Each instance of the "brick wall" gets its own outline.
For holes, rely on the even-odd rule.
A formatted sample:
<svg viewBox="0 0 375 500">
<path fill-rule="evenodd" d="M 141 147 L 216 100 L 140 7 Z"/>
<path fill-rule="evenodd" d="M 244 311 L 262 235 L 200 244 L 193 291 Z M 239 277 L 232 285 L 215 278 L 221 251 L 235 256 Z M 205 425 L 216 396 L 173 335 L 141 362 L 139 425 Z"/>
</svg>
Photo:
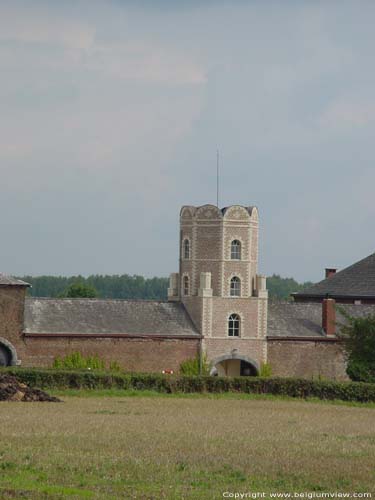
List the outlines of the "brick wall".
<svg viewBox="0 0 375 500">
<path fill-rule="evenodd" d="M 345 370 L 346 365 L 345 358 L 341 343 L 336 341 L 316 341 L 306 340 L 301 341 L 291 340 L 272 340 L 268 342 L 268 361 L 272 368 L 272 374 L 276 376 L 299 377 L 309 378 L 322 376 L 322 377 L 340 380 L 348 380 Z"/>
<path fill-rule="evenodd" d="M 228 337 L 228 318 L 233 313 L 239 314 L 241 318 L 240 334 L 242 338 L 257 337 L 258 335 L 258 315 L 259 299 L 255 298 L 223 298 L 213 297 L 212 326 L 212 337 Z"/>
<path fill-rule="evenodd" d="M 5 287 L 0 287 L 0 339 L 4 339 L 12 345 L 18 353 L 20 346 L 22 346 L 21 336 L 23 329 L 24 307 L 24 302 L 26 290 L 25 287 L 11 286 L 7 286 Z"/>
<path fill-rule="evenodd" d="M 267 351 L 267 342 L 261 339 L 257 340 L 251 340 L 240 338 L 225 337 L 227 338 L 215 339 L 205 338 L 203 341 L 203 348 L 207 355 L 207 359 L 211 361 L 222 356 L 226 355 L 230 356 L 233 349 L 236 349 L 236 354 L 239 358 L 242 356 L 246 356 L 257 362 L 259 366 L 266 361 Z"/>
<path fill-rule="evenodd" d="M 199 339 L 148 339 L 126 338 L 53 338 L 25 337 L 19 349 L 19 356 L 22 361 L 22 366 L 31 367 L 31 366 L 46 367 L 51 366 L 56 356 L 64 356 L 73 352 L 79 352 L 85 356 L 97 355 L 108 363 L 115 360 L 127 371 L 160 373 L 164 369 L 171 369 L 178 372 L 181 362 L 190 358 L 194 358 L 199 351 Z"/>
</svg>

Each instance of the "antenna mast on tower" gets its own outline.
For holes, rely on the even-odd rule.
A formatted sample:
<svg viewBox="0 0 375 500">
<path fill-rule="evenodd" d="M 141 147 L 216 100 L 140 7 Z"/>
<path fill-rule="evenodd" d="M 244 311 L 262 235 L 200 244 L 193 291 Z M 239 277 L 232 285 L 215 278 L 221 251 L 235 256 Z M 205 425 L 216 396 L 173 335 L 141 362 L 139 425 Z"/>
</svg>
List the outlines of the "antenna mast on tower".
<svg viewBox="0 0 375 500">
<path fill-rule="evenodd" d="M 217 163 L 216 161 L 217 165 L 216 165 L 217 167 L 217 206 L 219 209 L 219 151 L 217 148 L 217 159 L 216 157 Z"/>
</svg>

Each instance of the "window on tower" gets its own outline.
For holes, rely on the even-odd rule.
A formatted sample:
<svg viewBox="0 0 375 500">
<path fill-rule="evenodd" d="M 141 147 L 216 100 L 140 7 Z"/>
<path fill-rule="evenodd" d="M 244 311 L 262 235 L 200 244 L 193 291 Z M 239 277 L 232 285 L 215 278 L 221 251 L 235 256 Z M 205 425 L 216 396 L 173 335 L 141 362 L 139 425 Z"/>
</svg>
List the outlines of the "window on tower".
<svg viewBox="0 0 375 500">
<path fill-rule="evenodd" d="M 241 296 L 241 279 L 236 276 L 235 276 L 231 278 L 230 285 L 230 296 L 234 297 L 238 297 Z"/>
<path fill-rule="evenodd" d="M 239 337 L 240 335 L 240 318 L 238 314 L 232 314 L 229 316 L 228 323 L 228 336 L 233 337 Z"/>
<path fill-rule="evenodd" d="M 231 259 L 234 260 L 241 260 L 241 242 L 238 240 L 233 240 L 231 243 Z"/>
<path fill-rule="evenodd" d="M 183 281 L 183 292 L 184 296 L 190 295 L 189 294 L 189 278 L 188 276 L 184 276 Z"/>
<path fill-rule="evenodd" d="M 184 259 L 190 259 L 190 243 L 188 239 L 185 239 L 183 243 L 183 253 Z"/>
</svg>

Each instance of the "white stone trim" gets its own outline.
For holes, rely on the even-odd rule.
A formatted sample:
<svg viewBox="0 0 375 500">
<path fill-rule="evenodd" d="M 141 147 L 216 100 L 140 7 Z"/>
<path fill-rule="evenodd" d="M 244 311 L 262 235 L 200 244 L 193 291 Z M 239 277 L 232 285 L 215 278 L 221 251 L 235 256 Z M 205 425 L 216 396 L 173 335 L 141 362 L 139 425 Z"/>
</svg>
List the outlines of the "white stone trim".
<svg viewBox="0 0 375 500">
<path fill-rule="evenodd" d="M 267 299 L 263 299 L 258 302 L 258 324 L 257 333 L 259 338 L 265 338 L 267 334 L 267 321 L 268 303 Z"/>
<path fill-rule="evenodd" d="M 251 218 L 246 208 L 240 205 L 233 205 L 229 207 L 228 207 L 224 215 L 224 220 L 229 221 L 247 221 Z"/>
<path fill-rule="evenodd" d="M 192 264 L 192 272 L 191 293 L 192 295 L 196 295 L 197 293 L 200 281 L 200 277 L 197 277 L 197 267 L 196 263 L 197 261 L 196 257 L 197 241 L 197 225 L 194 218 L 194 221 L 192 229 L 192 250 L 191 254 Z"/>
<path fill-rule="evenodd" d="M 203 298 L 202 308 L 203 318 L 203 324 L 202 335 L 209 337 L 213 336 L 212 335 L 212 298 Z"/>
</svg>

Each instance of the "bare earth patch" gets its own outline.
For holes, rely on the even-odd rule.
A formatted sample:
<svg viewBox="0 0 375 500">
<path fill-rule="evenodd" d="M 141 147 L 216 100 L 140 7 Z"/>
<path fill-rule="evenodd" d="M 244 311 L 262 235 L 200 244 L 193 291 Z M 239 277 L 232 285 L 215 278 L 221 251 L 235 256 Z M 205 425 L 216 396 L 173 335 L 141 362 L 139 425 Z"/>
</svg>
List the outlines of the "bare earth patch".
<svg viewBox="0 0 375 500">
<path fill-rule="evenodd" d="M 0 498 L 135 498 L 146 499 L 157 498 L 180 499 L 186 498 L 221 499 L 223 491 L 258 492 L 374 492 L 375 436 L 375 410 L 371 408 L 349 407 L 297 401 L 279 401 L 232 399 L 140 397 L 85 398 L 65 397 L 65 404 L 42 405 L 34 403 L 23 405 L 8 403 L 0 404 Z"/>
</svg>

